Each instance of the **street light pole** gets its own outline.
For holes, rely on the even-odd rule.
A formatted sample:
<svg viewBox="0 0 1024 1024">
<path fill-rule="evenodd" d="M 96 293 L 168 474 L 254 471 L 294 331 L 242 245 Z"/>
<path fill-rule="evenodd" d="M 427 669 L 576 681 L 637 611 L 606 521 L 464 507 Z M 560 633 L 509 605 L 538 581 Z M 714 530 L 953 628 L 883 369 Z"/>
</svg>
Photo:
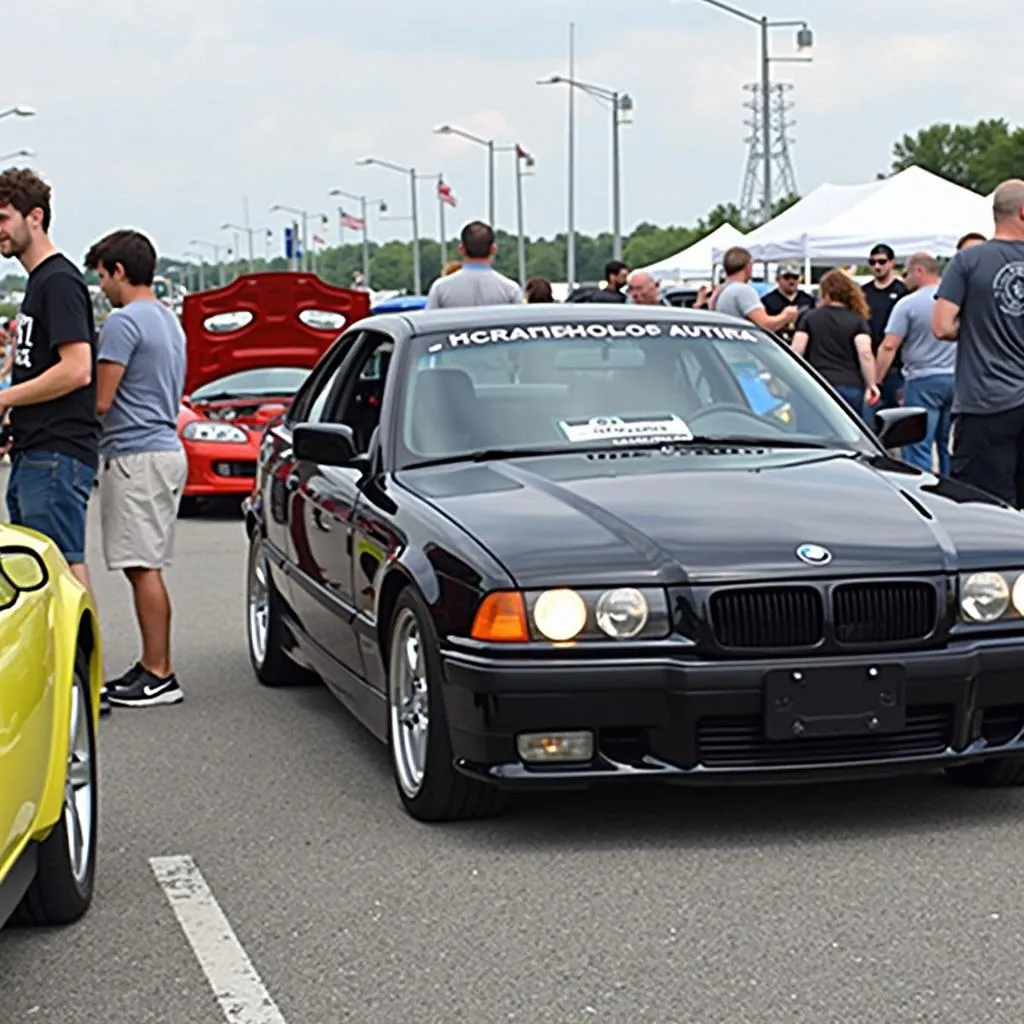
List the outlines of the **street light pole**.
<svg viewBox="0 0 1024 1024">
<path fill-rule="evenodd" d="M 486 147 L 488 151 L 488 212 L 489 222 L 492 230 L 496 230 L 495 194 L 495 153 L 497 149 L 506 147 L 496 147 L 495 140 L 483 138 L 448 124 L 443 124 L 434 129 L 435 134 L 455 135 Z"/>
<path fill-rule="evenodd" d="M 360 203 L 362 227 L 362 256 L 364 285 L 368 288 L 370 284 L 370 261 L 368 227 L 368 201 L 366 195 L 352 194 L 340 189 L 332 189 L 329 195 L 333 197 L 340 196 L 351 199 Z M 339 208 L 339 218 L 342 213 Z"/>
<path fill-rule="evenodd" d="M 571 76 L 553 75 L 546 79 L 540 80 L 537 84 L 565 84 L 570 86 L 570 99 L 577 89 L 597 99 L 610 103 L 612 114 L 612 194 L 613 250 L 614 259 L 622 258 L 621 190 L 620 126 L 631 122 L 634 103 L 630 96 L 604 87 L 578 81 Z M 574 117 L 570 106 L 570 168 L 574 160 Z M 574 198 L 574 173 L 570 170 L 570 224 L 572 226 Z M 575 265 L 575 243 L 572 237 L 570 252 L 574 271 Z M 574 235 L 574 230 L 570 226 L 570 236 Z M 575 283 L 570 280 L 570 287 Z"/>
<path fill-rule="evenodd" d="M 422 293 L 421 257 L 420 248 L 417 195 L 417 176 L 415 168 L 406 167 L 372 157 L 363 157 L 356 161 L 357 166 L 364 166 L 377 165 L 409 176 L 411 191 L 411 206 L 413 245 L 413 281 L 414 293 L 418 295 Z"/>
<path fill-rule="evenodd" d="M 33 107 L 22 105 L 15 106 L 0 110 L 0 118 L 11 116 L 24 117 L 28 117 L 35 116 L 37 112 Z"/>
<path fill-rule="evenodd" d="M 205 246 L 212 249 L 217 263 L 218 273 L 218 282 L 222 288 L 225 284 L 225 270 L 220 256 L 222 245 L 199 239 L 193 239 L 187 244 L 197 246 Z M 229 254 L 232 250 L 228 249 Z"/>
<path fill-rule="evenodd" d="M 741 19 L 759 26 L 761 55 L 761 103 L 763 178 L 762 216 L 766 222 L 772 219 L 773 210 L 772 193 L 771 89 L 770 66 L 772 62 L 806 63 L 812 61 L 811 57 L 771 57 L 769 46 L 769 29 L 781 27 L 798 27 L 796 39 L 798 52 L 813 47 L 813 33 L 805 20 L 771 20 L 766 16 L 757 17 L 722 0 L 701 0 L 707 4 Z"/>
<path fill-rule="evenodd" d="M 525 175 L 532 174 L 535 163 L 534 157 L 524 149 L 519 143 L 511 145 L 495 147 L 499 151 L 512 151 L 515 155 L 515 177 L 518 257 L 519 281 L 521 287 L 525 287 L 526 279 L 526 257 L 524 219 L 523 186 L 522 179 Z"/>
</svg>

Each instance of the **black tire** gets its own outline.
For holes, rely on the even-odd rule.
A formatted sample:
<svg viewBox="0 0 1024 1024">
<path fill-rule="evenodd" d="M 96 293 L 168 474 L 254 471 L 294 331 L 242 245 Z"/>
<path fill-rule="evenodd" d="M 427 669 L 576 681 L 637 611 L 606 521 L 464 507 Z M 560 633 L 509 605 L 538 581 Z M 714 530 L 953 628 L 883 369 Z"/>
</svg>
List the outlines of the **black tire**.
<svg viewBox="0 0 1024 1024">
<path fill-rule="evenodd" d="M 406 812 L 417 820 L 430 823 L 484 818 L 501 813 L 507 803 L 507 793 L 463 775 L 455 769 L 444 705 L 443 672 L 436 633 L 426 603 L 411 585 L 401 592 L 394 606 L 389 627 L 387 659 L 388 669 L 388 744 L 397 792 Z M 392 711 L 391 684 L 393 661 L 391 654 L 394 649 L 397 631 L 413 615 L 423 651 L 428 698 L 427 753 L 421 782 L 415 794 L 406 791 L 402 784 Z"/>
<path fill-rule="evenodd" d="M 89 661 L 80 649 L 76 656 L 73 685 L 80 692 L 87 721 L 86 725 L 91 785 L 90 799 L 92 823 L 89 841 L 86 845 L 86 869 L 81 880 L 76 878 L 71 858 L 67 817 L 64 813 L 49 836 L 39 845 L 36 876 L 15 913 L 15 921 L 22 925 L 41 926 L 68 925 L 80 919 L 90 907 L 94 890 L 98 828 L 98 777 L 96 753 L 96 740 L 89 683 Z"/>
<path fill-rule="evenodd" d="M 948 778 L 957 785 L 972 788 L 998 788 L 1015 787 L 1024 785 L 1024 759 L 1006 758 L 996 758 L 979 762 L 951 767 L 945 769 Z"/>
<path fill-rule="evenodd" d="M 257 529 L 250 538 L 246 574 L 246 617 L 247 645 L 251 664 L 258 680 L 262 685 L 274 688 L 309 685 L 319 682 L 319 677 L 296 664 L 284 651 L 285 629 L 282 619 L 282 601 L 273 583 L 266 560 L 261 555 L 262 534 Z M 266 584 L 266 637 L 263 656 L 259 655 L 259 646 L 253 642 L 255 625 L 252 608 L 254 592 L 256 565 L 262 558 Z"/>
</svg>

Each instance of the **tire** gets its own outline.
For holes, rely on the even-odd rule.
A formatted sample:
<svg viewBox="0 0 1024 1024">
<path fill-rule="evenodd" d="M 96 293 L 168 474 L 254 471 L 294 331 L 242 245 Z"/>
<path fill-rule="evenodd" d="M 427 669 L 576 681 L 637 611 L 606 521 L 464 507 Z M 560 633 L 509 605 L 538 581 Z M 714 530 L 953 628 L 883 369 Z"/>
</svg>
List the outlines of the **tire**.
<svg viewBox="0 0 1024 1024">
<path fill-rule="evenodd" d="M 975 763 L 945 768 L 948 778 L 957 785 L 972 788 L 998 788 L 1015 787 L 1024 785 L 1024 759 L 1004 758 L 996 758 Z"/>
<path fill-rule="evenodd" d="M 89 685 L 89 663 L 85 653 L 79 649 L 75 663 L 65 789 L 65 802 L 61 817 L 49 836 L 39 845 L 36 876 L 16 912 L 15 919 L 20 924 L 38 926 L 67 925 L 79 920 L 90 907 L 94 888 L 98 826 L 98 780 L 95 731 Z M 71 836 L 81 837 L 81 842 L 72 844 Z M 73 845 L 81 850 L 77 856 L 72 854 Z"/>
<path fill-rule="evenodd" d="M 266 556 L 262 554 L 262 535 L 257 529 L 250 539 L 246 573 L 246 622 L 247 644 L 251 663 L 258 682 L 267 687 L 281 687 L 308 685 L 320 681 L 315 674 L 297 664 L 284 653 L 285 634 L 282 619 L 282 601 L 274 586 Z"/>
<path fill-rule="evenodd" d="M 490 785 L 468 778 L 455 770 L 444 705 L 443 674 L 436 633 L 426 604 L 415 588 L 406 587 L 397 598 L 390 623 L 388 649 L 388 743 L 396 786 L 401 802 L 409 815 L 422 823 L 476 819 L 501 813 L 507 801 L 506 794 Z M 421 738 L 417 745 L 410 733 Z"/>
</svg>

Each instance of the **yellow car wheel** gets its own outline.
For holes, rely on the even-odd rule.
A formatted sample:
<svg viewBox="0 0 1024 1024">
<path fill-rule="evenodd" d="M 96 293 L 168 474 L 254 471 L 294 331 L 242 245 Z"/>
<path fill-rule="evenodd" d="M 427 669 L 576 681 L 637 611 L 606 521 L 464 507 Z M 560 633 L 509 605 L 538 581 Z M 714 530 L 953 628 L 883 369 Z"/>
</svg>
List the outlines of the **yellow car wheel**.
<svg viewBox="0 0 1024 1024">
<path fill-rule="evenodd" d="M 35 925 L 60 925 L 72 923 L 83 916 L 92 901 L 96 860 L 98 810 L 96 744 L 94 722 L 90 698 L 88 657 L 79 649 L 76 659 L 68 725 L 68 748 L 62 816 L 50 834 L 39 846 L 36 876 L 17 912 L 19 923 Z"/>
</svg>

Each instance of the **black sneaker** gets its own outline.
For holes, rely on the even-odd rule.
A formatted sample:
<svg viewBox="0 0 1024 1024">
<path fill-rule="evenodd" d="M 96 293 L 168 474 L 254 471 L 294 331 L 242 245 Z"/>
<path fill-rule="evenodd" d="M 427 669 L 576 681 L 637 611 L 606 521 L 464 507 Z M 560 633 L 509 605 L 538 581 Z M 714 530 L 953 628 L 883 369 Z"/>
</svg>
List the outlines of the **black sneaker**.
<svg viewBox="0 0 1024 1024">
<path fill-rule="evenodd" d="M 100 716 L 104 716 L 110 714 L 112 709 L 109 700 L 107 684 L 104 684 L 100 691 L 99 700 L 99 712 Z"/>
<path fill-rule="evenodd" d="M 111 704 L 120 707 L 147 707 L 181 702 L 184 696 L 174 674 L 161 678 L 141 667 L 134 674 L 130 682 L 108 686 L 108 698 Z"/>
</svg>

